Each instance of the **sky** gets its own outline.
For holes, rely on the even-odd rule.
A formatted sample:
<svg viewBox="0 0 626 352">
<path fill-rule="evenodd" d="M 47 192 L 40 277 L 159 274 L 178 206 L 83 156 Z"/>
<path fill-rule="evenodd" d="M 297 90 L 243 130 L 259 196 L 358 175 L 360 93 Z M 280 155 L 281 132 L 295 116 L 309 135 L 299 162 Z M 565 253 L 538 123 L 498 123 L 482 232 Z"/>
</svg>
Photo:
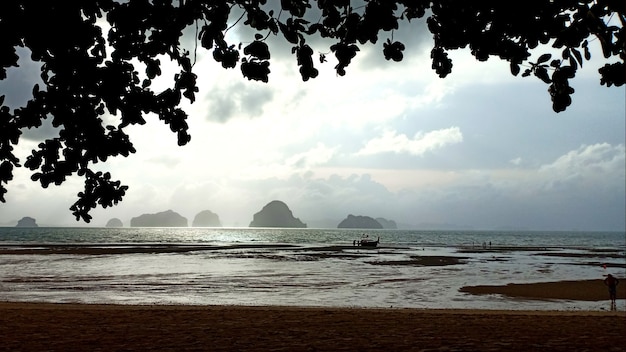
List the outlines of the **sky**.
<svg viewBox="0 0 626 352">
<path fill-rule="evenodd" d="M 449 52 L 454 64 L 452 73 L 443 80 L 431 69 L 430 52 L 433 37 L 416 20 L 393 35 L 407 46 L 403 62 L 385 61 L 381 45 L 391 34 L 381 35 L 378 44 L 363 47 L 341 78 L 333 69 L 336 62 L 326 43 L 310 37 L 314 53 L 327 53 L 328 63 L 314 62 L 321 74 L 315 79 L 302 83 L 290 45 L 282 40 L 268 40 L 272 54 L 269 83 L 248 81 L 237 68 L 227 71 L 212 59 L 211 53 L 199 47 L 194 68 L 200 89 L 193 104 L 182 104 L 189 116 L 191 143 L 179 148 L 174 133 L 154 116 L 146 116 L 147 124 L 126 129 L 138 153 L 93 165 L 129 187 L 124 200 L 112 208 L 92 210 L 92 223 L 77 222 L 69 209 L 83 189 L 83 178 L 71 176 L 65 184 L 44 189 L 30 179 L 31 171 L 17 168 L 14 180 L 8 184 L 7 203 L 0 203 L 0 226 L 13 226 L 24 216 L 34 217 L 40 226 L 104 226 L 109 219 L 118 218 L 128 227 L 132 217 L 171 209 L 191 221 L 203 209 L 216 213 L 225 227 L 248 227 L 255 213 L 272 200 L 284 201 L 296 217 L 312 227 L 333 227 L 350 214 L 395 220 L 401 228 L 437 229 L 625 230 L 626 197 L 625 182 L 625 89 L 599 85 L 600 53 L 598 49 L 570 83 L 575 89 L 572 105 L 563 113 L 553 112 L 546 84 L 533 77 L 512 77 L 507 63 L 494 58 L 479 63 L 465 50 Z M 6 95 L 6 104 L 14 108 L 24 105 L 39 77 L 39 65 L 30 61 L 26 51 L 20 51 L 20 67 L 9 70 L 8 79 L 0 83 L 0 95 Z M 40 141 L 58 134 L 50 125 L 26 132 L 15 151 L 22 163 Z M 254 33 L 236 26 L 227 36 L 229 43 L 248 42 Z M 165 63 L 163 81 L 156 84 L 172 83 L 171 63 Z M 184 43 L 193 52 L 193 32 Z M 108 123 L 117 124 L 116 116 L 107 116 Z"/>
</svg>

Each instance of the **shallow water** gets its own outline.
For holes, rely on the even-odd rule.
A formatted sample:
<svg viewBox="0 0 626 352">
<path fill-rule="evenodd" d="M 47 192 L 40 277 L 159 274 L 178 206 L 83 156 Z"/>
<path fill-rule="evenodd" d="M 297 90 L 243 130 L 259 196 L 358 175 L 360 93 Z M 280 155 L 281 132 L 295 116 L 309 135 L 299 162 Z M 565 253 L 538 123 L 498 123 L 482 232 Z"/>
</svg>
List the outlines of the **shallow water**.
<svg viewBox="0 0 626 352">
<path fill-rule="evenodd" d="M 354 230 L 220 229 L 19 229 L 0 228 L 0 248 L 16 251 L 31 247 L 62 246 L 69 251 L 64 254 L 0 254 L 0 301 L 144 304 L 296 305 L 301 306 L 451 308 L 567 310 L 609 310 L 608 300 L 599 302 L 530 300 L 512 299 L 495 295 L 470 295 L 458 291 L 463 286 L 587 279 L 597 279 L 609 273 L 625 278 L 626 241 L 621 233 L 531 233 L 386 231 L 368 232 L 370 237 L 381 237 L 381 245 L 374 249 L 352 247 L 352 241 L 362 233 Z M 460 257 L 460 264 L 419 266 L 405 263 L 415 257 Z M 93 248 L 106 250 L 99 255 L 89 254 Z M 618 310 L 626 310 L 624 300 L 618 300 Z M 128 253 L 115 253 L 116 248 L 130 249 Z M 159 249 L 151 252 L 150 246 Z"/>
</svg>

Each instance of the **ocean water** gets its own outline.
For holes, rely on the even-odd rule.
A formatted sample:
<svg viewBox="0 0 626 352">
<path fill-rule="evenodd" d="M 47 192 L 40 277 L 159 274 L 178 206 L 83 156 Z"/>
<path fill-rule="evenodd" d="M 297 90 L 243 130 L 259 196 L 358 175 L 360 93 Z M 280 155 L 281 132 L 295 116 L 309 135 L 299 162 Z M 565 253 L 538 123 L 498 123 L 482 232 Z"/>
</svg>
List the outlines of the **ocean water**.
<svg viewBox="0 0 626 352">
<path fill-rule="evenodd" d="M 498 295 L 473 295 L 460 292 L 463 286 L 493 285 L 601 278 L 609 272 L 620 278 L 626 277 L 626 234 L 617 232 L 443 231 L 315 229 L 201 228 L 6 228 L 0 228 L 0 301 L 84 303 L 314 306 L 331 307 L 379 307 L 571 310 L 609 310 L 609 300 L 595 302 L 556 300 L 513 299 Z M 380 245 L 374 249 L 352 245 L 366 232 L 368 238 L 380 238 Z M 617 309 L 626 310 L 624 300 L 618 300 Z"/>
</svg>

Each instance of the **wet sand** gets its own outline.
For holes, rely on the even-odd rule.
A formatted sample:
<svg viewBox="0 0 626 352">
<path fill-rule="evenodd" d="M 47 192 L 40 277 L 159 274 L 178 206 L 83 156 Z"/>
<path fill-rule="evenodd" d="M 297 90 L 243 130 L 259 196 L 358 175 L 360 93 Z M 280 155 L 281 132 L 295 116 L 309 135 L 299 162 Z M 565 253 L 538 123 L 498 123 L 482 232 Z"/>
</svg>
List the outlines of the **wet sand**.
<svg viewBox="0 0 626 352">
<path fill-rule="evenodd" d="M 60 254 L 83 255 L 100 255 L 123 254 L 149 253 L 153 254 L 158 253 L 181 253 L 199 251 L 205 251 L 231 249 L 275 249 L 292 248 L 296 246 L 285 244 L 238 244 L 222 246 L 189 244 L 143 244 L 139 245 L 135 244 L 21 244 L 15 245 L 5 244 L 0 249 L 0 255 L 45 255 Z"/>
<path fill-rule="evenodd" d="M 625 312 L 604 312 L 453 310 L 269 307 L 213 306 L 144 306 L 0 303 L 0 351 L 275 351 L 462 351 L 475 350 L 486 351 L 535 350 L 558 351 L 623 351 L 626 347 L 623 337 L 626 316 Z"/>
<path fill-rule="evenodd" d="M 625 351 L 626 311 L 609 311 L 608 292 L 600 279 L 493 286 L 467 286 L 460 290 L 471 295 L 503 295 L 512 299 L 537 299 L 606 301 L 606 311 L 529 311 L 397 309 L 383 309 L 308 307 L 181 306 L 147 306 L 23 303 L 0 303 L 0 351 L 302 351 L 509 351 L 514 350 L 537 351 Z M 104 247 L 100 248 L 59 246 L 52 248 L 4 249 L 12 254 L 33 254 L 74 253 L 99 254 L 134 251 L 156 252 L 199 250 L 211 250 L 215 247 L 157 246 L 146 248 Z M 446 265 L 462 263 L 463 257 L 414 257 L 400 265 Z M 619 278 L 618 299 L 626 299 L 626 278 Z"/>
<path fill-rule="evenodd" d="M 504 295 L 509 297 L 529 299 L 558 299 L 588 301 L 597 301 L 608 300 L 609 296 L 608 289 L 601 278 L 594 280 L 580 280 L 549 282 L 544 282 L 521 284 L 495 285 L 467 286 L 460 289 L 461 292 L 479 295 L 492 294 Z M 626 299 L 626 279 L 622 278 L 618 278 L 620 282 L 617 287 L 617 299 Z"/>
</svg>

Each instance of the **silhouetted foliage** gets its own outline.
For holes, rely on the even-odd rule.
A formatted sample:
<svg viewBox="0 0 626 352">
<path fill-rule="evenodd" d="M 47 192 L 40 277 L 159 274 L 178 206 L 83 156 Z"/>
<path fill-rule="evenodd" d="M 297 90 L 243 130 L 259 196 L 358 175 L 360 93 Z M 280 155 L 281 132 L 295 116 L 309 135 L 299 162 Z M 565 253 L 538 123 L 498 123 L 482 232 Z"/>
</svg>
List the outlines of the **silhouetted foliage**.
<svg viewBox="0 0 626 352">
<path fill-rule="evenodd" d="M 199 46 L 213 53 L 213 58 L 227 69 L 239 66 L 244 77 L 268 83 L 270 72 L 270 50 L 264 40 L 269 36 L 281 36 L 292 45 L 302 79 L 306 81 L 319 76 L 307 38 L 314 35 L 333 41 L 330 50 L 336 58 L 335 72 L 342 77 L 362 45 L 378 42 L 380 36 L 386 37 L 382 53 L 387 60 L 402 61 L 405 44 L 393 40 L 393 31 L 407 21 L 424 17 L 433 38 L 432 67 L 442 79 L 451 73 L 453 66 L 448 51 L 467 47 L 479 62 L 494 56 L 509 61 L 512 75 L 534 76 L 546 83 L 556 113 L 570 106 L 573 89 L 569 83 L 583 63 L 591 57 L 588 45 L 589 40 L 599 40 L 606 65 L 599 70 L 601 85 L 622 86 L 625 79 L 625 1 L 621 0 L 571 0 L 510 2 L 504 1 L 483 1 L 363 0 L 359 6 L 349 0 L 282 0 L 278 2 L 262 0 L 135 0 L 125 1 L 103 0 L 48 0 L 44 1 L 2 0 L 0 4 L 0 79 L 7 78 L 7 68 L 18 65 L 17 47 L 28 48 L 32 60 L 42 63 L 41 76 L 44 86 L 34 85 L 29 103 L 13 110 L 3 104 L 4 96 L 0 96 L 0 201 L 5 202 L 5 184 L 13 178 L 13 169 L 22 165 L 12 151 L 24 129 L 38 128 L 46 118 L 60 131 L 58 137 L 43 141 L 23 165 L 33 171 L 32 179 L 44 186 L 61 184 L 70 175 L 76 174 L 85 177 L 85 189 L 71 208 L 77 220 L 90 221 L 89 211 L 97 206 L 108 207 L 121 201 L 128 187 L 111 179 L 111 174 L 92 171 L 89 166 L 117 155 L 127 156 L 136 151 L 124 129 L 130 125 L 145 124 L 144 114 L 154 113 L 177 134 L 179 146 L 189 142 L 187 115 L 179 106 L 183 97 L 193 103 L 197 91 L 193 54 L 181 47 L 183 30 L 197 25 Z M 174 85 L 159 92 L 151 88 L 152 81 L 162 75 L 161 58 L 174 60 L 180 71 L 174 76 Z M 226 43 L 225 34 L 233 25 L 246 26 L 259 32 L 242 50 L 240 43 Z M 555 59 L 548 53 L 530 63 L 531 49 L 546 50 L 543 43 L 561 52 Z M 107 113 L 119 117 L 119 125 L 104 125 L 101 117 Z M 319 54 L 320 64 L 327 61 L 326 54 Z M 145 73 L 145 79 L 140 78 L 140 69 Z"/>
</svg>

